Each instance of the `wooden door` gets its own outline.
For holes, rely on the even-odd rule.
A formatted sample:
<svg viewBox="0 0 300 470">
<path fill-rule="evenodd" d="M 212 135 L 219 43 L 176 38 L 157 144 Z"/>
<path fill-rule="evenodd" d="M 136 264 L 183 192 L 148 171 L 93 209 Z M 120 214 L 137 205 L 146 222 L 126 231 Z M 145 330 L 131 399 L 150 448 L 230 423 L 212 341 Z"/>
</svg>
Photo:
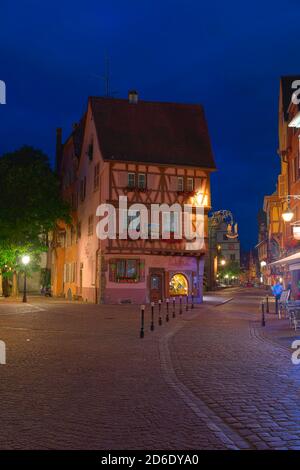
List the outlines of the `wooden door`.
<svg viewBox="0 0 300 470">
<path fill-rule="evenodd" d="M 151 272 L 150 275 L 150 301 L 158 302 L 158 300 L 163 300 L 163 290 L 164 280 L 163 273 L 161 272 Z"/>
</svg>

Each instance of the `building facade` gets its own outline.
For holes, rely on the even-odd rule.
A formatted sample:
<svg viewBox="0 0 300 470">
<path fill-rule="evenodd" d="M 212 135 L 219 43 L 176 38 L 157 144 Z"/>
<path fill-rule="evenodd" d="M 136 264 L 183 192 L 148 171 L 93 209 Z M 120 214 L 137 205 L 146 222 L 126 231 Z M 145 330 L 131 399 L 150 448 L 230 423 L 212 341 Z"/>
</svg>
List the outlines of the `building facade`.
<svg viewBox="0 0 300 470">
<path fill-rule="evenodd" d="M 209 248 L 206 259 L 206 277 L 208 281 L 207 284 L 208 289 L 214 289 L 221 274 L 221 271 L 234 265 L 238 268 L 240 267 L 240 242 L 236 223 L 234 222 L 232 213 L 228 210 L 222 210 L 211 213 L 208 221 L 209 231 Z M 231 282 L 232 283 L 238 281 L 234 275 L 234 279 L 226 280 L 227 283 Z"/>
<path fill-rule="evenodd" d="M 297 91 L 299 84 L 300 76 L 285 76 L 280 79 L 278 125 L 279 142 L 278 153 L 280 159 L 280 171 L 277 182 L 276 191 L 271 195 L 264 198 L 265 225 L 264 236 L 260 236 L 259 244 L 257 245 L 261 274 L 266 284 L 271 285 L 277 280 L 281 280 L 285 288 L 291 288 L 293 298 L 300 298 L 300 249 L 299 238 L 296 233 L 299 226 L 300 214 L 300 180 L 300 152 L 299 147 L 300 129 L 300 117 Z M 286 212 L 292 212 L 292 220 L 284 222 L 284 217 Z"/>
<path fill-rule="evenodd" d="M 142 303 L 166 298 L 175 295 L 193 294 L 199 302 L 202 298 L 203 271 L 206 243 L 200 248 L 193 247 L 183 236 L 179 239 L 171 235 L 167 240 L 159 234 L 157 238 L 138 239 L 122 238 L 118 232 L 115 238 L 100 239 L 97 233 L 100 216 L 97 210 L 100 205 L 108 204 L 115 209 L 119 221 L 120 198 L 127 198 L 128 208 L 134 204 L 143 204 L 149 213 L 153 204 L 179 204 L 181 208 L 188 203 L 193 209 L 190 222 L 194 223 L 196 205 L 202 207 L 204 214 L 204 241 L 207 241 L 207 214 L 211 205 L 210 192 L 210 174 L 215 168 L 204 112 L 200 105 L 191 105 L 140 101 L 136 92 L 130 92 L 128 99 L 119 99 L 90 97 L 84 117 L 63 146 L 58 140 L 58 169 L 62 184 L 62 194 L 72 205 L 72 224 L 68 226 L 61 225 L 55 235 L 53 244 L 52 285 L 54 295 L 61 295 L 70 299 L 80 299 L 97 303 Z"/>
</svg>

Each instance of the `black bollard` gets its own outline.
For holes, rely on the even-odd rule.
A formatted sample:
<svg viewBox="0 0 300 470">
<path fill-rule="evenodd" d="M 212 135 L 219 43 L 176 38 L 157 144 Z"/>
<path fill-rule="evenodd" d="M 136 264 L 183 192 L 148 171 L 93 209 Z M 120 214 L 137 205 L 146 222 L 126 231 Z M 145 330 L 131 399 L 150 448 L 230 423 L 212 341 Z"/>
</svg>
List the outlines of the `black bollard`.
<svg viewBox="0 0 300 470">
<path fill-rule="evenodd" d="M 166 322 L 169 322 L 169 300 L 167 297 L 166 302 L 166 307 L 167 311 L 166 316 Z"/>
<path fill-rule="evenodd" d="M 172 316 L 174 319 L 176 315 L 175 314 L 175 297 L 173 297 L 173 311 Z"/>
<path fill-rule="evenodd" d="M 192 304 L 191 305 L 191 309 L 194 309 L 194 293 L 192 292 L 191 296 Z"/>
<path fill-rule="evenodd" d="M 189 309 L 188 304 L 188 293 L 186 296 L 186 311 L 190 310 Z"/>
<path fill-rule="evenodd" d="M 182 297 L 180 294 L 180 309 L 179 313 L 182 314 Z"/>
<path fill-rule="evenodd" d="M 266 313 L 269 313 L 269 298 L 267 294 L 266 299 Z"/>
<path fill-rule="evenodd" d="M 158 300 L 159 314 L 159 324 L 161 327 L 162 323 L 161 310 L 161 300 Z"/>
<path fill-rule="evenodd" d="M 144 338 L 144 319 L 145 305 L 141 305 L 141 323 L 140 338 Z"/>
<path fill-rule="evenodd" d="M 263 300 L 261 306 L 262 312 L 262 316 L 261 323 L 262 327 L 265 327 L 265 306 Z"/>
<path fill-rule="evenodd" d="M 151 302 L 151 323 L 150 330 L 153 331 L 154 331 L 154 302 Z"/>
</svg>

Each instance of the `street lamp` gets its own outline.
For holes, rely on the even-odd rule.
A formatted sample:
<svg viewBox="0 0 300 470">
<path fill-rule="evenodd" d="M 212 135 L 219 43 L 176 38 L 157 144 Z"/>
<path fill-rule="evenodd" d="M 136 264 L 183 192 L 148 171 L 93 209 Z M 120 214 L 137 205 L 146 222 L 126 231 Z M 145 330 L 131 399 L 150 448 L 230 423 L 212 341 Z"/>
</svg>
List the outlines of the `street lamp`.
<svg viewBox="0 0 300 470">
<path fill-rule="evenodd" d="M 225 266 L 226 262 L 226 260 L 222 259 L 220 263 L 222 266 Z"/>
<path fill-rule="evenodd" d="M 27 301 L 27 294 L 26 290 L 27 286 L 27 277 L 26 266 L 29 264 L 30 260 L 30 256 L 28 255 L 24 255 L 22 258 L 22 263 L 24 266 L 24 285 L 23 298 L 23 302 L 26 303 Z"/>
<path fill-rule="evenodd" d="M 294 215 L 294 214 L 290 207 L 290 201 L 291 199 L 296 200 L 300 200 L 300 195 L 295 194 L 293 195 L 288 195 L 283 198 L 286 199 L 287 205 L 287 209 L 282 213 L 282 217 L 285 222 L 289 222 L 293 219 Z"/>
<path fill-rule="evenodd" d="M 290 208 L 289 205 L 288 206 L 287 210 L 282 213 L 282 217 L 285 222 L 289 222 L 293 219 L 294 215 L 294 214 Z"/>
<path fill-rule="evenodd" d="M 264 266 L 265 268 L 267 264 L 266 261 L 264 261 L 264 260 L 260 262 L 260 264 L 263 269 Z"/>
</svg>

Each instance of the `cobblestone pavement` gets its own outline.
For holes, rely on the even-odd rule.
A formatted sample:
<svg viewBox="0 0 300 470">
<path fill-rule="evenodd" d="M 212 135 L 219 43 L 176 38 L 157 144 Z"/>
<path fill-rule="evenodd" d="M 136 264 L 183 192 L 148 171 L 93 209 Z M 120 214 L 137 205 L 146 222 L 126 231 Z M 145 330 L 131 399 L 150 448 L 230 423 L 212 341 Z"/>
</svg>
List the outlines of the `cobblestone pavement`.
<svg viewBox="0 0 300 470">
<path fill-rule="evenodd" d="M 138 306 L 101 306 L 50 300 L 30 299 L 29 305 L 13 302 L 0 302 L 0 338 L 7 344 L 7 365 L 0 365 L 0 412 L 1 420 L 0 449 L 186 449 L 277 448 L 300 448 L 299 368 L 292 365 L 289 353 L 260 335 L 258 308 L 260 297 L 259 291 L 234 289 L 225 293 L 230 302 L 219 305 L 224 299 L 217 295 L 213 301 L 180 315 L 177 307 L 176 318 L 165 324 L 165 311 L 163 326 L 158 326 L 155 313 L 155 332 L 150 332 L 150 311 L 146 311 L 145 338 L 139 339 L 140 318 Z"/>
<path fill-rule="evenodd" d="M 186 323 L 186 327 L 182 328 L 170 339 L 170 348 L 173 365 L 185 386 L 202 401 L 228 426 L 242 437 L 244 442 L 237 443 L 238 448 L 268 449 L 300 449 L 300 368 L 291 363 L 291 353 L 263 336 L 259 320 L 259 298 L 245 291 L 236 295 L 232 302 L 219 306 L 212 311 L 207 309 Z M 269 314 L 267 321 L 279 322 Z M 188 348 L 191 352 L 190 356 L 181 353 Z"/>
</svg>

